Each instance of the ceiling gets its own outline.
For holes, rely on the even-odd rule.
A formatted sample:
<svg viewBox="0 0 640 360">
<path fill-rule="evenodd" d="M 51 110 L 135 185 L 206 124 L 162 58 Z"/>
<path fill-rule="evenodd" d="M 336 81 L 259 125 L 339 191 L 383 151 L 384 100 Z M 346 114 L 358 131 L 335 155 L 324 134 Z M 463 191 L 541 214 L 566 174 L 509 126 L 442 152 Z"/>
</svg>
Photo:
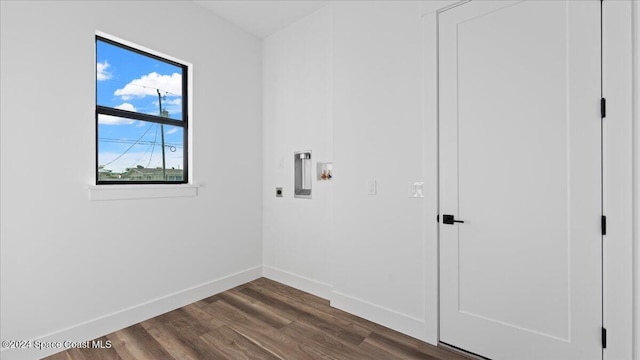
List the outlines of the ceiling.
<svg viewBox="0 0 640 360">
<path fill-rule="evenodd" d="M 248 32 L 254 34 L 262 39 L 306 16 L 310 14 L 329 3 L 329 1 L 320 1 L 292 0 L 286 1 L 252 0 L 220 1 L 213 0 L 196 0 L 195 2 Z"/>
</svg>

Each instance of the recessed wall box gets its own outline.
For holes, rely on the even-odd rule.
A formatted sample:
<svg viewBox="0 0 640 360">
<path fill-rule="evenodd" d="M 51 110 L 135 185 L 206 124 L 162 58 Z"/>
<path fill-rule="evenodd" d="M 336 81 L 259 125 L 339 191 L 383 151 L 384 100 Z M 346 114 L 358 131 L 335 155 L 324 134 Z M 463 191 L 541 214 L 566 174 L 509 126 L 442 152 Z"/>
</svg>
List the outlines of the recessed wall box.
<svg viewBox="0 0 640 360">
<path fill-rule="evenodd" d="M 312 182 L 312 172 L 311 151 L 303 151 L 294 153 L 294 198 L 311 198 Z"/>
</svg>

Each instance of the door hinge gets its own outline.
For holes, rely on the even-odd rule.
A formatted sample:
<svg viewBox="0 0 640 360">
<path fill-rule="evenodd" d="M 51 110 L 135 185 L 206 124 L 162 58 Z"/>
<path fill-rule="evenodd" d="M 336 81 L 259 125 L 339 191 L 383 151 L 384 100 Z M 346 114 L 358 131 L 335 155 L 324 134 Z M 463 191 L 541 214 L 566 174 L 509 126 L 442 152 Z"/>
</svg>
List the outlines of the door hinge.
<svg viewBox="0 0 640 360">
<path fill-rule="evenodd" d="M 603 215 L 601 218 L 601 225 L 602 235 L 606 235 L 607 225 L 606 218 L 607 217 Z"/>
<path fill-rule="evenodd" d="M 439 224 L 440 219 L 439 221 L 439 213 L 437 216 L 437 221 Z"/>
<path fill-rule="evenodd" d="M 605 98 L 601 98 L 601 118 L 605 118 L 606 116 L 606 100 Z"/>
<path fill-rule="evenodd" d="M 607 345 L 607 332 L 606 328 L 602 327 L 602 348 L 605 349 L 606 349 Z"/>
</svg>

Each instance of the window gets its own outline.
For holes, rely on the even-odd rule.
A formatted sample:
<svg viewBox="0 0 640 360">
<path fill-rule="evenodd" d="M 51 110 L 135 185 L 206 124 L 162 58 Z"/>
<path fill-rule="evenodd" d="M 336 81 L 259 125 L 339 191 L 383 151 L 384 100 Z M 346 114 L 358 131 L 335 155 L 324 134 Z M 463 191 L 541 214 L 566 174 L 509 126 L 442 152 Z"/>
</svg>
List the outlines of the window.
<svg viewBox="0 0 640 360">
<path fill-rule="evenodd" d="M 188 182 L 187 131 L 188 127 L 187 100 L 187 66 L 176 62 L 114 41 L 100 36 L 96 37 L 96 184 L 179 184 Z"/>
</svg>

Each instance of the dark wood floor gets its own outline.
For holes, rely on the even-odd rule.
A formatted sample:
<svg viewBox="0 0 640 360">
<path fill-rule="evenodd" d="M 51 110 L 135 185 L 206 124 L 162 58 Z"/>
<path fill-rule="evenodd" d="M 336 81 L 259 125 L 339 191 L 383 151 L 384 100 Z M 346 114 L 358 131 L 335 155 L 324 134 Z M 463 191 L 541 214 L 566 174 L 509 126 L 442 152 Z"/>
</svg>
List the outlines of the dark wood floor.
<svg viewBox="0 0 640 360">
<path fill-rule="evenodd" d="M 110 334 L 96 340 L 111 341 L 111 349 L 73 349 L 50 356 L 47 360 L 74 359 L 123 359 L 290 359 L 294 360 L 315 359 L 379 359 L 383 360 L 400 359 L 435 359 L 468 360 L 468 358 L 425 343 L 345 312 L 330 307 L 328 301 L 273 281 L 262 278 L 230 290 Z"/>
</svg>

